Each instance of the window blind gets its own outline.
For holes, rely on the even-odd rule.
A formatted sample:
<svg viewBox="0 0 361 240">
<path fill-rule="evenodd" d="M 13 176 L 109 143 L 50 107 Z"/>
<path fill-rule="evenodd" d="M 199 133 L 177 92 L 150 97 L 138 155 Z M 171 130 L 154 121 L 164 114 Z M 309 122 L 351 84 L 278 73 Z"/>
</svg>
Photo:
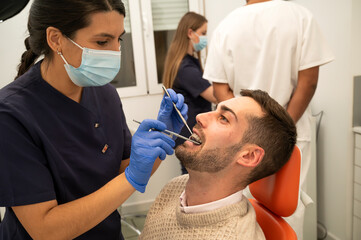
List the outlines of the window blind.
<svg viewBox="0 0 361 240">
<path fill-rule="evenodd" d="M 179 21 L 183 15 L 189 10 L 188 4 L 188 0 L 151 0 L 152 8 L 152 13 L 153 25 L 154 31 L 173 30 L 177 28 Z"/>
<path fill-rule="evenodd" d="M 126 16 L 124 22 L 124 26 L 126 33 L 130 33 L 131 32 L 131 28 L 130 17 L 129 5 L 128 1 L 130 0 L 123 0 L 123 1 L 125 8 Z"/>
</svg>

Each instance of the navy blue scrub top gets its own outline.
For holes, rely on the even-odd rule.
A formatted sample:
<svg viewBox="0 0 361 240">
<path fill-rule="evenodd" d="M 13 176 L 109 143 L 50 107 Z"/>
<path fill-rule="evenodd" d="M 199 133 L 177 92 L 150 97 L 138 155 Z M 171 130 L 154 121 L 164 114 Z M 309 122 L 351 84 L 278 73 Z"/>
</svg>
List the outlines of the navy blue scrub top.
<svg viewBox="0 0 361 240">
<path fill-rule="evenodd" d="M 127 126 L 120 99 L 115 89 L 110 84 L 100 87 L 88 87 L 83 89 L 82 98 L 80 103 L 75 102 L 58 91 L 41 78 L 39 62 L 25 74 L 7 86 L 0 90 L 0 206 L 7 207 L 4 220 L 0 224 L 0 239 L 31 239 L 19 221 L 10 207 L 38 203 L 56 199 L 60 205 L 85 196 L 97 190 L 119 174 L 121 160 L 130 158 L 131 135 Z M 116 210 L 111 215 L 92 229 L 76 239 L 123 239 L 121 234 L 120 217 Z"/>
<path fill-rule="evenodd" d="M 186 54 L 182 61 L 180 66 L 175 80 L 172 87 L 175 92 L 180 93 L 184 96 L 185 102 L 188 106 L 188 116 L 187 123 L 191 129 L 196 123 L 196 116 L 201 113 L 211 111 L 211 103 L 209 102 L 200 95 L 201 93 L 211 86 L 209 82 L 202 78 L 203 73 L 198 59 L 188 54 Z M 190 133 L 186 127 L 183 127 L 180 134 L 189 137 Z M 176 140 L 176 146 L 182 144 L 185 140 L 178 138 Z"/>
</svg>

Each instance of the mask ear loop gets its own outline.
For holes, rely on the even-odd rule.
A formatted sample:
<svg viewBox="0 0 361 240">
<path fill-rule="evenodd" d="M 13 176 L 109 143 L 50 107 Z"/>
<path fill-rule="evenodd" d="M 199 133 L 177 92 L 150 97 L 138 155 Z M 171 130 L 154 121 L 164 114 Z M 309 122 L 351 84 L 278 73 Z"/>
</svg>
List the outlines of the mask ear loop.
<svg viewBox="0 0 361 240">
<path fill-rule="evenodd" d="M 65 59 L 60 50 L 59 52 L 57 49 L 57 54 L 62 58 L 66 65 L 69 65 L 67 61 Z M 71 42 L 81 49 L 84 50 L 83 47 L 82 47 L 78 44 L 68 37 L 67 37 Z"/>
<path fill-rule="evenodd" d="M 81 49 L 83 50 L 85 49 L 78 44 L 68 37 L 67 37 L 70 41 Z"/>
<path fill-rule="evenodd" d="M 67 61 L 65 59 L 60 50 L 59 52 L 57 49 L 57 54 L 62 58 L 66 65 L 69 65 Z"/>
<path fill-rule="evenodd" d="M 198 34 L 194 31 L 193 32 L 198 38 L 200 42 L 200 35 Z"/>
</svg>

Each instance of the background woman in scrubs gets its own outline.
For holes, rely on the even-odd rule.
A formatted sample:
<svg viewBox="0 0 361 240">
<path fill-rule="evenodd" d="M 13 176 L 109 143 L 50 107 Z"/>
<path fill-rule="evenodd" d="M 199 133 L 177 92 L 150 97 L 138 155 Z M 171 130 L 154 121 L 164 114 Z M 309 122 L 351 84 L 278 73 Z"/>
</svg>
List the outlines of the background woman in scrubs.
<svg viewBox="0 0 361 240">
<path fill-rule="evenodd" d="M 171 98 L 167 97 L 163 98 L 157 120 L 144 120 L 132 138 L 126 123 L 121 101 L 116 91 L 109 83 L 120 70 L 120 43 L 124 30 L 124 22 L 125 12 L 123 3 L 119 0 L 35 0 L 30 11 L 28 23 L 29 37 L 25 39 L 26 50 L 22 56 L 17 80 L 0 90 L 0 206 L 6 206 L 6 215 L 0 226 L 0 239 L 123 239 L 121 232 L 120 217 L 116 209 L 136 190 L 144 192 L 151 173 L 158 167 L 160 160 L 173 153 L 174 142 L 171 138 L 156 131 L 148 131 L 152 128 L 179 132 L 183 125 L 181 120 L 172 107 L 172 100 L 186 117 L 187 109 L 183 97 L 170 90 Z M 35 62 L 41 56 L 45 56 L 41 61 Z"/>
<path fill-rule="evenodd" d="M 213 87 L 208 81 L 202 78 L 203 70 L 200 60 L 200 51 L 206 47 L 207 43 L 207 19 L 203 16 L 193 12 L 187 12 L 182 18 L 179 23 L 174 37 L 168 51 L 165 62 L 165 67 L 163 77 L 163 83 L 165 87 L 174 89 L 177 93 L 181 93 L 184 97 L 189 109 L 187 123 L 191 129 L 196 123 L 195 117 L 200 113 L 211 111 L 211 103 L 216 103 L 216 99 L 213 95 Z M 181 131 L 182 135 L 187 136 L 191 135 L 185 126 Z M 179 138 L 176 141 L 176 147 L 185 141 Z M 182 165 L 182 173 L 187 173 L 186 169 Z"/>
</svg>

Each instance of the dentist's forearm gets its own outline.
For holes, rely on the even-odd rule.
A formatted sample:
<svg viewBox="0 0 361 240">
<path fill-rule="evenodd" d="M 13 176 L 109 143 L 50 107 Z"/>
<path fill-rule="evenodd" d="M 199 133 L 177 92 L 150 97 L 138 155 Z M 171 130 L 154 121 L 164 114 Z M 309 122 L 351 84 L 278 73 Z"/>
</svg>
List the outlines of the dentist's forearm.
<svg viewBox="0 0 361 240">
<path fill-rule="evenodd" d="M 101 188 L 93 193 L 81 198 L 64 204 L 58 205 L 56 200 L 40 203 L 22 206 L 13 207 L 14 212 L 26 230 L 33 239 L 72 239 L 77 237 L 91 229 L 101 222 L 118 208 L 135 190 L 127 180 L 123 172 Z"/>
</svg>

